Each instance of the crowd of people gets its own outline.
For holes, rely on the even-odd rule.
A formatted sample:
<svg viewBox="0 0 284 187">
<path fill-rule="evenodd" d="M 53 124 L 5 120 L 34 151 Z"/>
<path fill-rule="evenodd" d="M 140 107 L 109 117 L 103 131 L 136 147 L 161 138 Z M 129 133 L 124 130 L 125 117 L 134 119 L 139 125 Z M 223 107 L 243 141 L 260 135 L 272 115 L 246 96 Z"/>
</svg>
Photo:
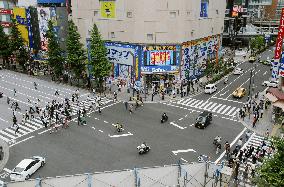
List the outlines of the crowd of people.
<svg viewBox="0 0 284 187">
<path fill-rule="evenodd" d="M 69 125 L 72 115 L 77 114 L 78 121 L 78 125 L 87 125 L 86 120 L 87 110 L 91 112 L 92 111 L 97 111 L 101 113 L 101 96 L 95 96 L 94 93 L 87 96 L 86 104 L 84 104 L 82 108 L 79 98 L 80 96 L 79 89 L 77 89 L 71 96 L 70 98 L 66 97 L 63 99 L 54 99 L 50 102 L 45 105 L 41 105 L 41 100 L 39 99 L 34 103 L 27 97 L 27 102 L 29 105 L 28 109 L 26 109 L 24 113 L 20 112 L 21 110 L 18 103 L 16 99 L 12 99 L 9 97 L 7 97 L 7 103 L 12 110 L 12 126 L 15 130 L 16 135 L 19 131 L 21 123 L 23 125 L 34 118 L 39 117 L 40 121 L 45 128 L 50 128 L 50 133 L 57 131 L 61 125 L 65 130 Z M 22 113 L 22 118 L 19 124 L 16 116 L 16 112 Z M 38 90 L 38 85 L 35 81 L 33 85 L 35 90 Z M 54 93 L 55 96 L 59 96 L 59 90 L 56 89 Z M 17 92 L 15 88 L 13 91 L 15 98 Z"/>
</svg>

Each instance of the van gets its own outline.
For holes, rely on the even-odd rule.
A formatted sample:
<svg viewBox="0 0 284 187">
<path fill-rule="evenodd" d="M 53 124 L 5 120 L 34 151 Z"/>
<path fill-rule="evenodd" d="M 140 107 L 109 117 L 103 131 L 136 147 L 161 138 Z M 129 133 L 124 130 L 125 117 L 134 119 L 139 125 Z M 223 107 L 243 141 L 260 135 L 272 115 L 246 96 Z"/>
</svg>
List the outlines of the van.
<svg viewBox="0 0 284 187">
<path fill-rule="evenodd" d="M 217 86 L 214 84 L 209 84 L 205 86 L 205 93 L 207 93 L 211 94 L 215 92 L 216 90 L 217 92 Z"/>
</svg>

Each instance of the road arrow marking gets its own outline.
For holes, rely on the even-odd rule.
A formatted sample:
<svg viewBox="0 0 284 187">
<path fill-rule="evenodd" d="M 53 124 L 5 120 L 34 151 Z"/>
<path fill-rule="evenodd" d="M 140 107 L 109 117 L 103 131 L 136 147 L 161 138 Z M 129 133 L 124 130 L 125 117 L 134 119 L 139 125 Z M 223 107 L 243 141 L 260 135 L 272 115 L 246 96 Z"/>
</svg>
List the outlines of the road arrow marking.
<svg viewBox="0 0 284 187">
<path fill-rule="evenodd" d="M 109 137 L 113 138 L 118 137 L 122 137 L 134 135 L 133 134 L 129 132 L 126 134 L 114 135 L 110 135 L 109 133 Z"/>
<path fill-rule="evenodd" d="M 188 127 L 184 127 L 180 126 L 173 122 L 170 122 L 170 124 L 181 129 L 186 129 Z"/>
<path fill-rule="evenodd" d="M 173 154 L 177 155 L 177 153 L 182 153 L 191 152 L 195 152 L 195 153 L 197 152 L 193 149 L 189 149 L 185 150 L 182 150 L 172 151 Z"/>
</svg>

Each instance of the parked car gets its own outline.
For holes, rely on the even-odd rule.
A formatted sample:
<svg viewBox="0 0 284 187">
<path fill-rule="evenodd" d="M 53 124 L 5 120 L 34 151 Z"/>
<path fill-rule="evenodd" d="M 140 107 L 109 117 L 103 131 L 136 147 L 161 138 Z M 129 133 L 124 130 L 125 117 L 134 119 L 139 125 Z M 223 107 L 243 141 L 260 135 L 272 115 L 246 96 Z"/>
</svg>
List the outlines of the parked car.
<svg viewBox="0 0 284 187">
<path fill-rule="evenodd" d="M 203 111 L 196 119 L 195 126 L 197 128 L 203 129 L 205 128 L 211 123 L 212 119 L 212 113 L 207 111 Z"/>
<path fill-rule="evenodd" d="M 243 69 L 239 68 L 235 68 L 233 72 L 234 75 L 239 75 L 243 74 L 244 70 L 243 72 Z"/>
<path fill-rule="evenodd" d="M 252 56 L 249 57 L 249 62 L 253 63 L 256 59 L 256 57 Z"/>
<path fill-rule="evenodd" d="M 206 94 L 207 93 L 211 94 L 217 91 L 217 87 L 216 84 L 210 84 L 206 85 L 204 90 Z"/>
<path fill-rule="evenodd" d="M 279 81 L 265 81 L 261 84 L 264 86 L 270 87 L 274 87 L 274 88 L 278 87 Z"/>
<path fill-rule="evenodd" d="M 234 96 L 232 97 L 239 98 L 243 98 L 241 97 L 245 96 L 246 92 L 246 89 L 241 87 L 238 88 L 234 91 L 232 95 Z"/>
<path fill-rule="evenodd" d="M 35 173 L 40 167 L 44 166 L 45 162 L 46 161 L 44 157 L 38 156 L 37 156 L 30 157 L 32 158 L 22 160 L 12 171 L 10 174 L 10 179 L 13 181 L 23 181 L 29 179 L 33 173 Z"/>
</svg>

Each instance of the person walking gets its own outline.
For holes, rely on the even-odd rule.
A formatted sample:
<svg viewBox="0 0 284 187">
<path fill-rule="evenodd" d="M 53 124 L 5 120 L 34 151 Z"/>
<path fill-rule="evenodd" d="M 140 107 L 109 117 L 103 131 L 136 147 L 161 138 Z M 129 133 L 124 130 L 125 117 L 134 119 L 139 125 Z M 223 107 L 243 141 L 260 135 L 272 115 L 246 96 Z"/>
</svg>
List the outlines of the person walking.
<svg viewBox="0 0 284 187">
<path fill-rule="evenodd" d="M 10 105 L 10 103 L 11 99 L 7 96 L 7 104 Z"/>
<path fill-rule="evenodd" d="M 59 92 L 57 88 L 54 94 L 54 95 L 58 95 L 59 97 Z"/>
<path fill-rule="evenodd" d="M 34 87 L 36 91 L 37 89 L 37 84 L 38 83 L 34 82 Z"/>
<path fill-rule="evenodd" d="M 131 104 L 129 104 L 129 111 L 131 115 L 133 111 L 133 105 Z"/>
<path fill-rule="evenodd" d="M 19 131 L 19 125 L 17 124 L 15 124 L 15 136 Z"/>
<path fill-rule="evenodd" d="M 81 122 L 81 110 L 79 109 L 78 111 L 78 115 L 77 122 L 78 120 L 77 125 L 79 126 Z"/>
<path fill-rule="evenodd" d="M 253 123 L 252 124 L 253 128 L 257 126 L 256 125 L 257 120 L 255 115 L 253 118 Z"/>
<path fill-rule="evenodd" d="M 15 88 L 13 89 L 14 97 L 16 97 L 16 92 L 17 92 Z"/>
<path fill-rule="evenodd" d="M 124 102 L 125 106 L 125 109 L 128 110 L 128 102 L 126 101 Z"/>
<path fill-rule="evenodd" d="M 236 148 L 236 149 L 240 150 L 241 147 L 243 143 L 242 140 L 242 138 L 240 138 L 237 143 Z"/>
<path fill-rule="evenodd" d="M 270 134 L 269 129 L 267 129 L 265 133 L 265 139 L 268 139 Z"/>
<path fill-rule="evenodd" d="M 246 130 L 245 136 L 246 142 L 247 142 L 251 135 L 251 133 L 249 129 L 247 132 Z"/>
<path fill-rule="evenodd" d="M 17 125 L 17 119 L 15 115 L 14 114 L 12 120 L 13 122 L 12 128 L 13 127 Z"/>
</svg>

